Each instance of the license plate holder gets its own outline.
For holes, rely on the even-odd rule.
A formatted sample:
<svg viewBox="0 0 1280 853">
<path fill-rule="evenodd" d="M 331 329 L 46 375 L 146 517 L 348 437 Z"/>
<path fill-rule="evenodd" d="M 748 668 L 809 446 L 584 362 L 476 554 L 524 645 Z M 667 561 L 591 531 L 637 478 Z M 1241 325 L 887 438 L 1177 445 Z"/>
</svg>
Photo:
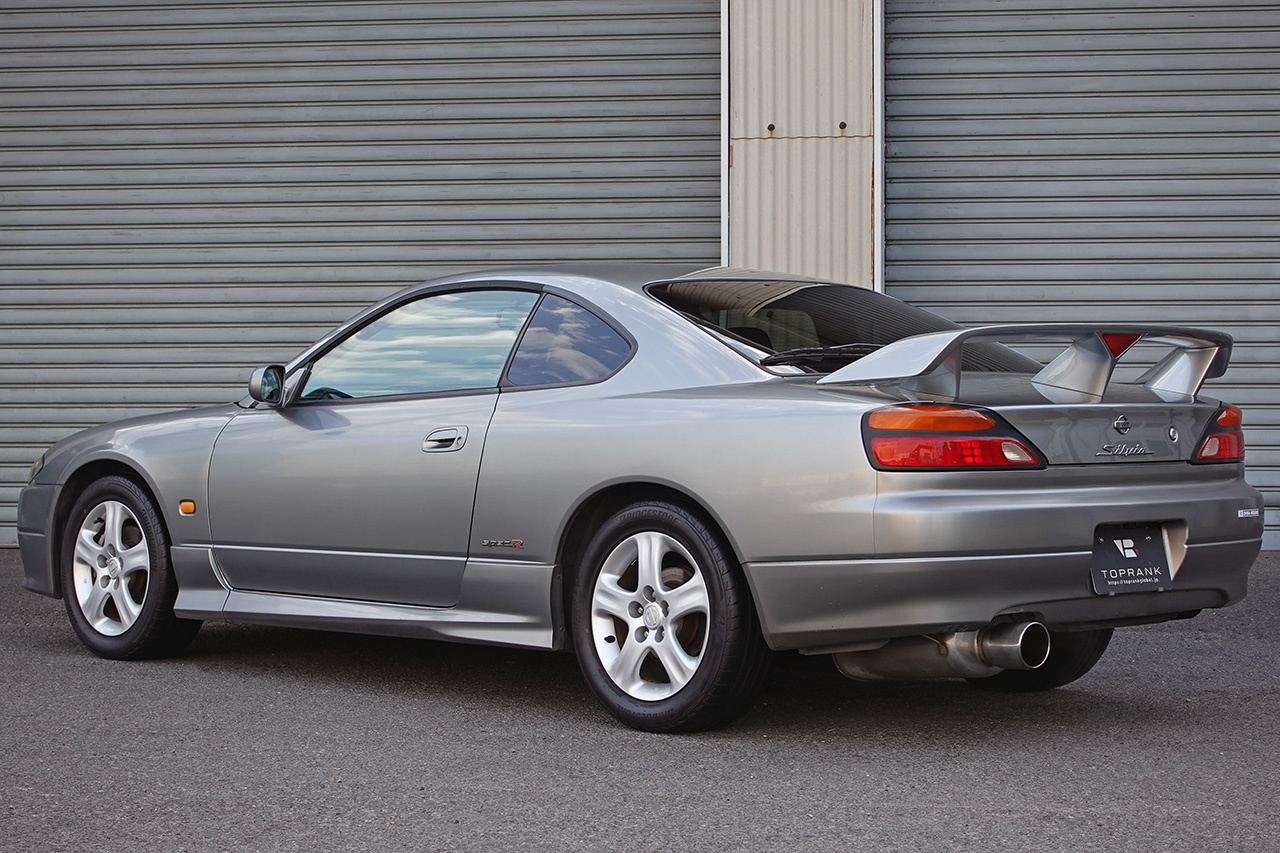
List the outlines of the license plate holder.
<svg viewBox="0 0 1280 853">
<path fill-rule="evenodd" d="M 1092 572 L 1093 590 L 1099 595 L 1111 595 L 1141 592 L 1162 592 L 1170 588 L 1172 581 L 1167 543 L 1162 524 L 1157 523 L 1131 523 L 1099 526 L 1095 531 L 1093 543 Z"/>
</svg>

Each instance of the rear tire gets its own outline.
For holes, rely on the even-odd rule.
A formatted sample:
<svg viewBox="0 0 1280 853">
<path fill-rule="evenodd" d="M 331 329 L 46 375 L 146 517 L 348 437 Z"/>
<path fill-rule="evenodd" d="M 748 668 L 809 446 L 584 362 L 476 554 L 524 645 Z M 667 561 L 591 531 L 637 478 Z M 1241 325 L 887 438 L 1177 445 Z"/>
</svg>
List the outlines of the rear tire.
<svg viewBox="0 0 1280 853">
<path fill-rule="evenodd" d="M 93 482 L 76 500 L 68 518 L 62 544 L 60 571 L 64 603 L 75 633 L 90 650 L 106 659 L 137 660 L 171 655 L 191 643 L 202 622 L 178 618 L 173 610 L 178 588 L 169 560 L 169 540 L 161 517 L 148 493 L 132 480 L 119 476 L 109 476 Z"/>
<path fill-rule="evenodd" d="M 1048 657 L 1043 665 L 1033 670 L 1007 670 L 987 678 L 969 679 L 970 683 L 981 689 L 997 692 L 1017 693 L 1042 691 L 1060 687 L 1075 681 L 1090 671 L 1106 651 L 1113 634 L 1113 628 L 1073 632 L 1050 632 L 1050 649 Z"/>
<path fill-rule="evenodd" d="M 686 732 L 719 727 L 748 708 L 772 660 L 741 570 L 709 526 L 683 506 L 664 502 L 646 502 L 627 507 L 610 518 L 591 539 L 576 579 L 572 625 L 577 656 L 585 678 L 605 708 L 619 720 L 634 728 L 655 732 Z"/>
</svg>

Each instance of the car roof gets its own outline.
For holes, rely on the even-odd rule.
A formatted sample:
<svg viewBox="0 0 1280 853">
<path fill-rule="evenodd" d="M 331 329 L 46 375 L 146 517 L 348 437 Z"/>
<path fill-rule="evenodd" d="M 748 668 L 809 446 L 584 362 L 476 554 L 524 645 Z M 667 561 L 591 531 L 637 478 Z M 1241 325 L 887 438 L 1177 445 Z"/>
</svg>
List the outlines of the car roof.
<svg viewBox="0 0 1280 853">
<path fill-rule="evenodd" d="M 414 290 L 445 284 L 497 279 L 526 280 L 532 283 L 539 283 L 550 277 L 570 275 L 594 279 L 638 291 L 650 284 L 660 282 L 710 280 L 781 281 L 816 283 L 834 283 L 815 277 L 775 271 L 718 266 L 714 267 L 698 267 L 688 263 L 668 262 L 605 263 L 593 262 L 568 262 L 543 265 L 490 268 L 436 278 L 405 289 Z"/>
</svg>

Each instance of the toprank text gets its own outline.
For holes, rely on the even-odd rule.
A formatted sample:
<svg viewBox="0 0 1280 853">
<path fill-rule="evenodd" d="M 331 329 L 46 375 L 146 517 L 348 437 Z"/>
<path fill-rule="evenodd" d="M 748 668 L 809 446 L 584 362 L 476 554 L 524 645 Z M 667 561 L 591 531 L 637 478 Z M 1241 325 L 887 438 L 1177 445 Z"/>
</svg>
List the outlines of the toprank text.
<svg viewBox="0 0 1280 853">
<path fill-rule="evenodd" d="M 1164 572 L 1162 568 L 1157 566 L 1145 566 L 1143 567 L 1129 567 L 1113 569 L 1098 569 L 1099 573 L 1108 580 L 1132 583 L 1138 580 L 1149 578 L 1164 579 Z"/>
</svg>

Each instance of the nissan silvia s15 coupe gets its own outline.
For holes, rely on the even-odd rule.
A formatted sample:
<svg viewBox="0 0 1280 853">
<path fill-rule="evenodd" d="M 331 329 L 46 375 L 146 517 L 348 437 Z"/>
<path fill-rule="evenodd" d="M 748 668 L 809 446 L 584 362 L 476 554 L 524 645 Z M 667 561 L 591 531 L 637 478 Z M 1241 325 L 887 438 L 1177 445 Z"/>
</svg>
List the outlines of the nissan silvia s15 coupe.
<svg viewBox="0 0 1280 853">
<path fill-rule="evenodd" d="M 556 269 L 458 274 L 406 289 L 369 308 L 284 365 L 256 369 L 241 402 L 102 425 L 62 440 L 38 460 L 21 495 L 18 527 L 27 589 L 64 599 L 74 632 L 97 655 L 131 660 L 175 653 L 210 619 L 571 650 L 604 708 L 631 727 L 684 732 L 719 725 L 747 708 L 776 649 L 828 655 L 852 679 L 964 678 L 989 691 L 1053 689 L 1081 677 L 1101 658 L 1116 627 L 1180 619 L 1240 601 L 1262 538 L 1261 496 L 1245 482 L 1240 409 L 1200 395 L 1201 383 L 1226 371 L 1232 338 L 1215 330 L 1136 324 L 1033 324 L 966 328 L 867 289 L 792 276 L 721 268 L 674 275 L 668 267 L 597 267 L 588 272 Z M 1146 371 L 1112 372 L 1126 352 Z"/>
</svg>

